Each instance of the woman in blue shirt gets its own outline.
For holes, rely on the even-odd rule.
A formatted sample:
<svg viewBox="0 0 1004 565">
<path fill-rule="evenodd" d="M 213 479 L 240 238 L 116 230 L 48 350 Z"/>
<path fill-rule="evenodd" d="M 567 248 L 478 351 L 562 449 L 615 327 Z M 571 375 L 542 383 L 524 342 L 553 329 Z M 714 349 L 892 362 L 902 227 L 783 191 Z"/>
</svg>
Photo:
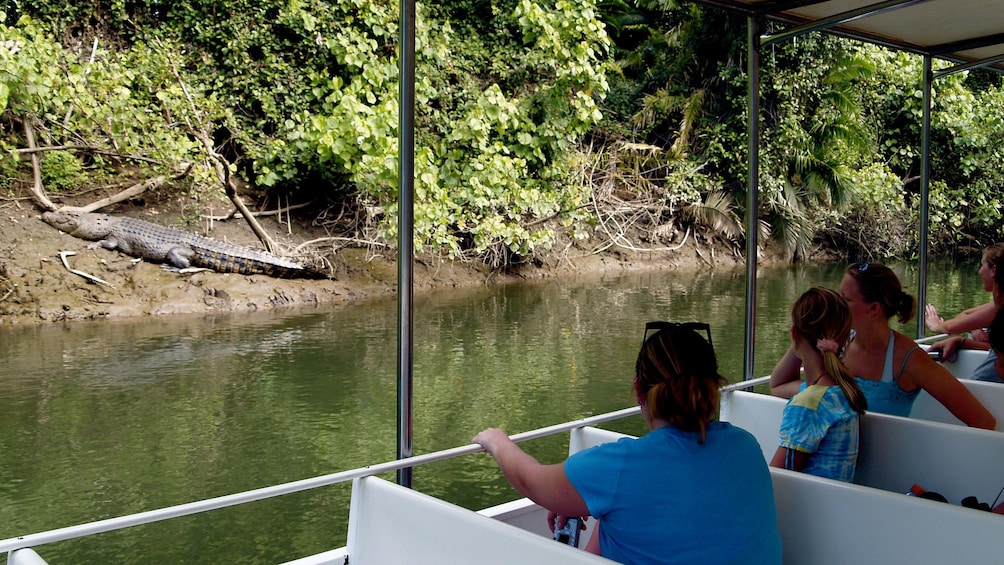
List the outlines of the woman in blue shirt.
<svg viewBox="0 0 1004 565">
<path fill-rule="evenodd" d="M 780 564 L 781 551 L 771 479 L 759 445 L 749 432 L 715 419 L 723 379 L 719 374 L 707 324 L 650 323 L 645 328 L 657 332 L 645 340 L 636 362 L 634 392 L 642 414 L 651 431 L 640 438 L 627 438 L 576 453 L 561 464 L 542 465 L 515 445 L 501 429 L 485 429 L 472 440 L 494 456 L 510 484 L 522 494 L 555 514 L 566 516 L 594 516 L 599 522 L 587 549 L 621 563 L 654 564 L 665 563 Z M 708 331 L 707 341 L 693 329 Z"/>
</svg>

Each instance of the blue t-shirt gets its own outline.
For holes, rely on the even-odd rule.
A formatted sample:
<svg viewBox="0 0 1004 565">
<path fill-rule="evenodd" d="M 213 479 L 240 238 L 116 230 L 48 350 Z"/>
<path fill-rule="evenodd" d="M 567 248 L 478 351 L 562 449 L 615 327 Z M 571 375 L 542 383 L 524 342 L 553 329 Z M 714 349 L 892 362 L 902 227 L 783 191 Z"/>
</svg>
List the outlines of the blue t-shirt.
<svg viewBox="0 0 1004 565">
<path fill-rule="evenodd" d="M 698 442 L 699 433 L 681 431 L 672 426 L 659 428 L 637 439 L 627 438 L 576 453 L 566 460 L 564 467 L 567 477 L 586 503 L 591 515 L 600 520 L 600 545 L 603 556 L 618 562 L 632 564 L 777 564 L 781 562 L 781 549 L 771 478 L 759 444 L 751 434 L 728 423 L 710 422 L 704 445 Z"/>
<path fill-rule="evenodd" d="M 853 479 L 859 449 L 859 416 L 853 409 L 839 386 L 816 386 L 805 387 L 788 401 L 783 413 L 780 429 L 780 446 L 810 455 L 801 471 L 809 474 L 848 482 Z"/>
</svg>

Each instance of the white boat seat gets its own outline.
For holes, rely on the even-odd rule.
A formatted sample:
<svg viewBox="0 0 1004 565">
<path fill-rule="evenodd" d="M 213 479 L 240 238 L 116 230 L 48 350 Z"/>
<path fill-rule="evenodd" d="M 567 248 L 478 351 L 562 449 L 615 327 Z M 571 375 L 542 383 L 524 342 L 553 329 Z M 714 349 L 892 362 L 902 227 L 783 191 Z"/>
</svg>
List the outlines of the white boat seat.
<svg viewBox="0 0 1004 565">
<path fill-rule="evenodd" d="M 25 548 L 10 552 L 8 556 L 7 565 L 47 565 L 47 562 L 36 552 L 30 548 Z"/>
<path fill-rule="evenodd" d="M 938 492 L 946 497 L 950 503 L 959 504 L 966 496 L 975 496 L 982 502 L 992 503 L 1004 485 L 1004 433 L 874 413 L 866 413 L 862 418 L 859 458 L 854 483 L 904 494 L 915 483 L 926 489 Z M 751 432 L 761 445 L 765 458 L 769 460 L 777 449 L 779 425 L 786 400 L 768 395 L 734 391 L 728 401 L 727 417 L 730 422 Z"/>
<path fill-rule="evenodd" d="M 346 551 L 353 565 L 379 564 L 388 565 L 422 562 L 427 563 L 468 563 L 489 564 L 532 563 L 564 564 L 612 563 L 607 559 L 568 546 L 435 498 L 375 477 L 354 479 Z"/>
<path fill-rule="evenodd" d="M 952 361 L 946 361 L 941 364 L 955 376 L 960 379 L 970 379 L 976 368 L 983 362 L 987 355 L 987 351 L 968 349 L 962 349 L 957 352 L 956 358 Z M 922 347 L 926 350 L 930 347 L 924 344 Z"/>
<path fill-rule="evenodd" d="M 997 383 L 960 379 L 961 383 L 969 389 L 976 397 L 997 419 L 996 430 L 1004 432 L 1004 385 Z M 926 420 L 957 425 L 965 425 L 952 414 L 938 401 L 933 398 L 925 391 L 921 391 L 916 399 L 910 415 L 911 418 Z"/>
<path fill-rule="evenodd" d="M 909 563 L 913 565 L 943 565 L 947 563 L 998 563 L 1004 553 L 1004 536 L 999 535 L 1004 527 L 1004 516 L 967 508 L 785 470 L 771 468 L 785 564 L 844 565 L 851 563 Z"/>
</svg>

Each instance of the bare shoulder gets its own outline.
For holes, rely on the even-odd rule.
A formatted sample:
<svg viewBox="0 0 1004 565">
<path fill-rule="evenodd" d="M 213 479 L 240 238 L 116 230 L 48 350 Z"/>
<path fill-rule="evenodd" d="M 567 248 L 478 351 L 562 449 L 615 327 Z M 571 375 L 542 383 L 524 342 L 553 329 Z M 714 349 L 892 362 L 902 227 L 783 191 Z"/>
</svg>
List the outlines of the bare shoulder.
<svg viewBox="0 0 1004 565">
<path fill-rule="evenodd" d="M 894 370 L 901 370 L 898 380 L 903 390 L 912 390 L 918 388 L 927 388 L 931 382 L 939 382 L 945 379 L 956 379 L 944 366 L 934 360 L 912 339 L 901 333 L 895 332 L 896 342 L 894 360 L 895 366 Z"/>
</svg>

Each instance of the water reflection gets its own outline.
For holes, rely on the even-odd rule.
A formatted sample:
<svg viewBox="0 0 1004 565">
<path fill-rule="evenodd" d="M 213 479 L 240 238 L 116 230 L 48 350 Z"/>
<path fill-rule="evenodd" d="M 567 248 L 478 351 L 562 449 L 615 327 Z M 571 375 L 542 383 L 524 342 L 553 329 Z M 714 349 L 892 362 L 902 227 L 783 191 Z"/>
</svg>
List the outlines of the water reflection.
<svg viewBox="0 0 1004 565">
<path fill-rule="evenodd" d="M 396 454 L 396 302 L 392 300 L 327 311 L 283 311 L 236 316 L 183 317 L 0 329 L 0 454 L 0 538 L 162 507 L 391 460 Z M 415 297 L 415 453 L 424 453 L 464 444 L 483 427 L 498 426 L 514 433 L 631 405 L 632 365 L 648 319 L 710 322 L 723 374 L 737 381 L 742 371 L 745 279 L 742 271 L 699 273 L 658 273 L 597 277 L 445 292 Z M 343 545 L 347 522 L 348 484 L 210 513 L 38 549 L 52 563 L 156 562 L 203 563 L 273 563 Z M 757 290 L 756 374 L 766 374 L 788 345 L 788 307 L 801 292 L 815 284 L 837 287 L 843 265 L 762 270 Z M 488 456 L 446 462 L 415 471 L 416 488 L 475 509 L 516 497 Z M 972 265 L 932 271 L 932 299 L 946 314 L 987 300 Z M 544 461 L 560 461 L 568 445 L 562 437 L 526 444 L 527 450 Z M 644 432 L 637 418 L 613 427 L 632 433 Z M 913 274 L 903 269 L 904 282 L 912 286 Z"/>
</svg>

